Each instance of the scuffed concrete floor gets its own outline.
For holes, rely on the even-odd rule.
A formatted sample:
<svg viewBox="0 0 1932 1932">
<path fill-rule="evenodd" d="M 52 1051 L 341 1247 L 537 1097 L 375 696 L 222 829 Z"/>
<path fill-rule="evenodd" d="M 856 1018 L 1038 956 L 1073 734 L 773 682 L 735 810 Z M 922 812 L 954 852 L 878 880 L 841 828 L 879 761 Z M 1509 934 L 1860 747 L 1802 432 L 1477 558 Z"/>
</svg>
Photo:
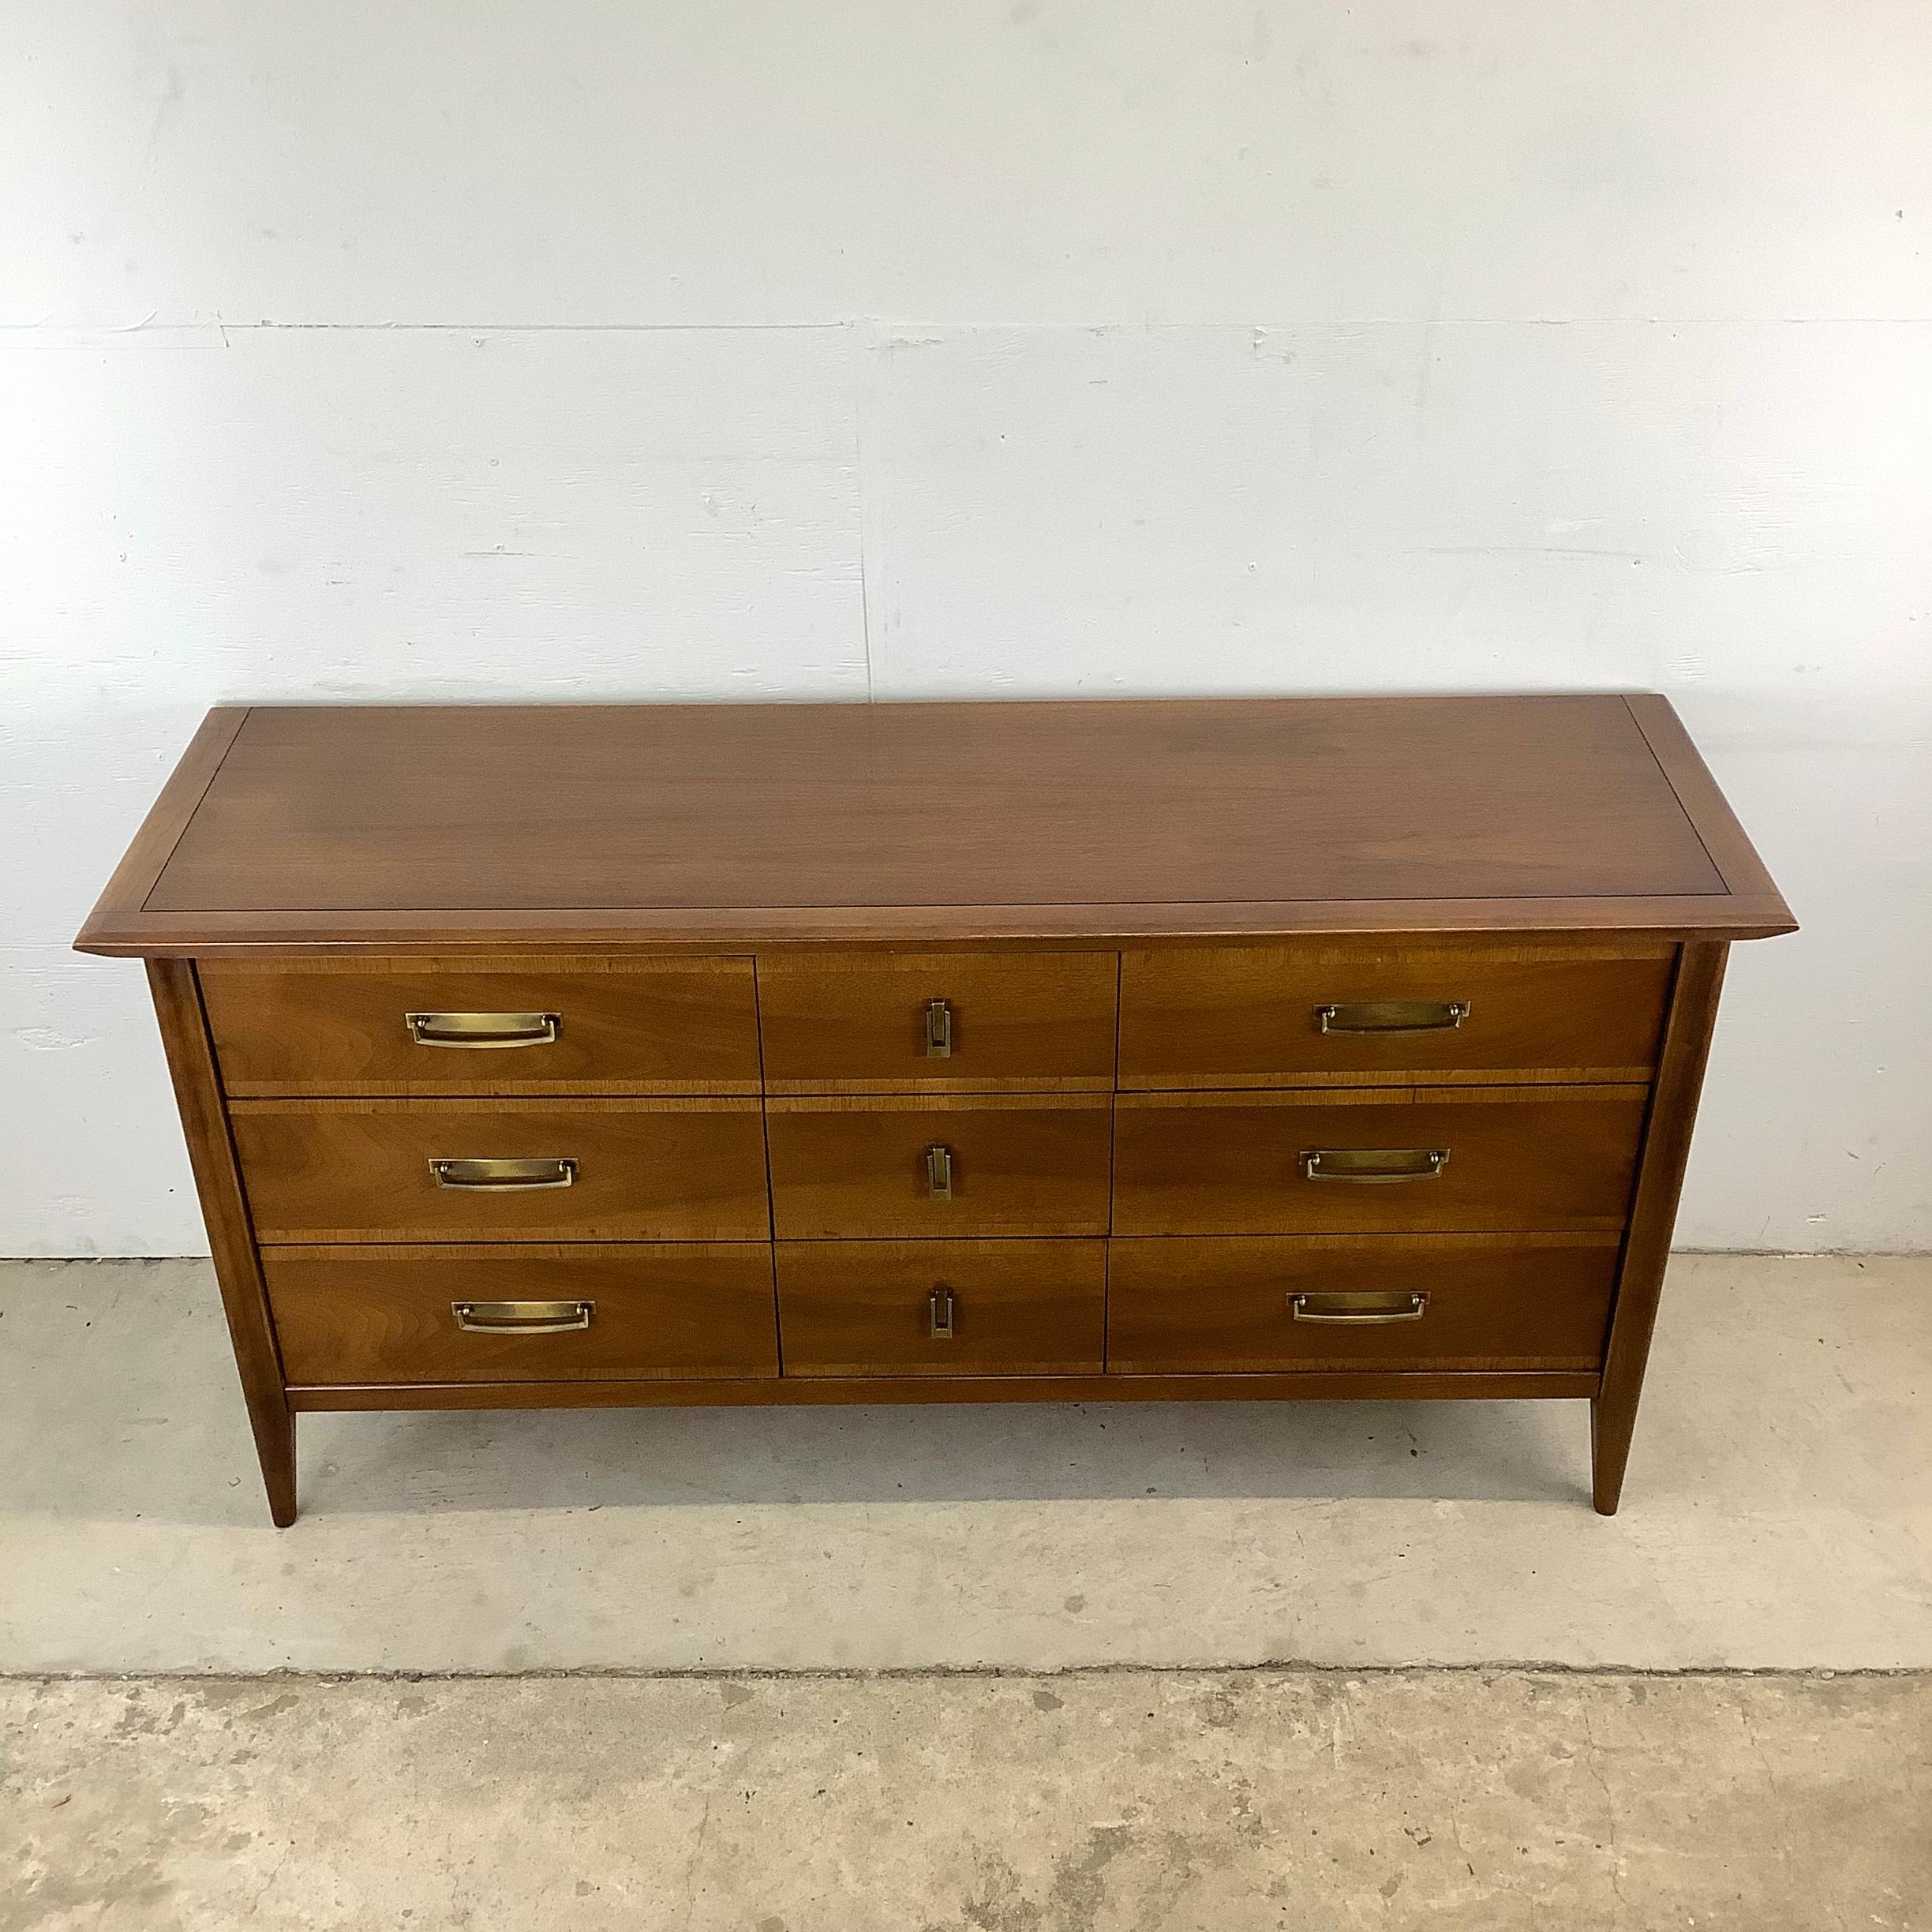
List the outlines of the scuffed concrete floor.
<svg viewBox="0 0 1932 1932">
<path fill-rule="evenodd" d="M 1795 1932 L 1932 1925 L 1932 1684 L 1923 1678 L 1582 1677 L 1556 1673 L 1124 1672 L 1026 1678 L 19 1682 L 0 1685 L 0 1929 L 27 1932 L 215 1932 L 215 1929 L 463 1927 L 475 1932 L 1329 1932 L 1330 1928 Z"/>
<path fill-rule="evenodd" d="M 304 1421 L 301 1522 L 279 1533 L 266 1523 L 211 1279 L 204 1264 L 0 1267 L 0 1932 L 274 1932 L 281 1928 L 659 1932 L 1355 1932 L 1356 1928 L 1765 1932 L 1932 1924 L 1932 1263 L 1698 1258 L 1676 1264 L 1622 1516 L 1592 1513 L 1580 1405 L 1242 1406 L 318 1417 Z M 1519 1660 L 1584 1665 L 1792 1667 L 1753 1676 L 1362 1667 Z M 987 1666 L 1055 1675 L 750 1675 L 748 1672 Z M 528 1672 L 512 1676 L 247 1675 L 290 1668 L 320 1672 Z M 546 1676 L 582 1668 L 695 1675 Z"/>
<path fill-rule="evenodd" d="M 301 1520 L 280 1533 L 268 1523 L 212 1278 L 204 1263 L 0 1265 L 0 1672 L 641 1669 L 1550 1663 L 1581 1666 L 1887 1668 L 1932 1665 L 1932 1261 L 1680 1257 L 1673 1267 L 1621 1515 L 1600 1519 L 1589 1508 L 1584 1404 L 1140 1405 L 305 1417 L 301 1425 Z"/>
</svg>

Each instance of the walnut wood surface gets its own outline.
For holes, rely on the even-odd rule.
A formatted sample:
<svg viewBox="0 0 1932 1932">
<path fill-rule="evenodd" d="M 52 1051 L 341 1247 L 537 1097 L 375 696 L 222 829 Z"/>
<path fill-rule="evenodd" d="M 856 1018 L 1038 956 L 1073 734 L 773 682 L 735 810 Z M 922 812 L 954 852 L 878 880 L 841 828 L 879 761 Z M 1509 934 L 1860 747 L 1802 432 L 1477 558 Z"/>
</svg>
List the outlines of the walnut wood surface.
<svg viewBox="0 0 1932 1932">
<path fill-rule="evenodd" d="M 141 947 L 122 943 L 138 926 L 140 909 L 206 794 L 250 713 L 246 706 L 217 706 L 207 713 L 151 807 L 76 942 L 78 949 L 140 953 Z"/>
<path fill-rule="evenodd" d="M 1578 1087 L 1342 1091 L 1312 1099 L 1305 1094 L 1121 1095 L 1117 1104 L 1114 1232 L 1124 1235 L 1620 1230 L 1627 1211 L 1647 1094 L 1641 1087 Z M 1450 1158 L 1440 1175 L 1383 1185 L 1306 1179 L 1300 1155 L 1319 1148 L 1448 1149 Z"/>
<path fill-rule="evenodd" d="M 265 965 L 222 960 L 207 963 L 200 978 L 225 1088 L 230 1096 L 677 1093 L 757 1094 L 760 1079 L 757 1004 L 751 960 L 723 957 L 698 960 L 533 960 L 514 968 L 479 971 L 458 960 L 293 960 Z M 421 1012 L 554 1013 L 560 1021 L 554 1041 L 507 1049 L 471 1050 L 419 1044 L 404 1024 L 406 1013 Z"/>
<path fill-rule="evenodd" d="M 1455 1236 L 1117 1239 L 1109 1244 L 1108 1360 L 1112 1372 L 1215 1372 L 1371 1368 L 1454 1370 L 1594 1369 L 1600 1365 L 1617 1261 L 1618 1237 L 1610 1236 Z M 1290 1297 L 1337 1291 L 1427 1296 L 1421 1320 L 1386 1325 L 1335 1326 L 1294 1320 Z"/>
<path fill-rule="evenodd" d="M 1628 702 L 1605 695 L 871 706 L 262 707 L 249 710 L 179 838 L 145 841 L 81 936 L 92 949 L 161 953 L 312 945 L 433 950 L 437 945 L 770 945 L 840 938 L 916 947 L 962 938 L 1099 938 L 1245 931 L 1657 930 L 1732 936 L 1790 928 L 1789 915 L 1753 880 L 1732 893 Z M 1728 853 L 1735 822 L 1713 832 Z"/>
<path fill-rule="evenodd" d="M 296 1512 L 295 1423 L 286 1396 L 276 1339 L 192 963 L 152 960 L 148 975 L 273 1522 L 279 1527 L 293 1523 Z"/>
<path fill-rule="evenodd" d="M 1635 1421 L 1728 957 L 1727 945 L 1711 943 L 1683 948 L 1644 1147 L 1641 1176 L 1634 1201 L 1617 1289 L 1601 1391 L 1592 1405 L 1593 1503 L 1601 1514 L 1613 1515 L 1619 1506 Z"/>
<path fill-rule="evenodd" d="M 268 1248 L 264 1272 L 286 1373 L 292 1381 L 315 1384 L 615 1379 L 776 1376 L 778 1366 L 771 1249 L 763 1242 L 534 1246 L 508 1252 L 494 1246 Z M 451 1305 L 463 1301 L 590 1301 L 590 1326 L 582 1331 L 524 1336 L 475 1333 L 459 1327 Z"/>
<path fill-rule="evenodd" d="M 1634 958 L 1597 949 L 1374 945 L 1358 941 L 1347 946 L 1309 943 L 1275 948 L 1195 948 L 1130 951 L 1122 955 L 1120 998 L 1120 1085 L 1145 1089 L 1348 1084 L 1647 1081 L 1655 1062 L 1675 949 L 1653 944 Z M 1324 1004 L 1385 1001 L 1465 1002 L 1470 1012 L 1460 1026 L 1437 1031 L 1381 1033 L 1323 1032 L 1316 1013 Z"/>
<path fill-rule="evenodd" d="M 1591 1396 L 1597 1507 L 1616 1507 L 1728 940 L 1791 930 L 1790 913 L 1665 701 L 1596 696 L 863 706 L 273 708 L 212 713 L 87 922 L 83 949 L 146 956 L 275 1521 L 293 1517 L 296 1410 L 792 1402 Z M 401 1024 L 407 1010 L 560 1012 L 554 1045 L 474 1053 L 416 1046 Z M 1287 1293 L 1413 1283 L 1430 1296 L 1421 1322 L 1359 1329 L 1290 1323 Z M 1308 1181 L 1297 1157 L 1314 1148 L 1447 1148 L 1442 1176 L 1382 1186 Z M 1470 1001 L 1464 1025 L 1425 1035 L 1322 1034 L 1316 1005 L 1385 999 Z M 453 1300 L 593 1301 L 586 1332 L 492 1338 L 455 1329 Z M 570 1189 L 484 1193 L 437 1187 L 429 1160 L 566 1155 L 579 1164 Z M 925 1004 L 952 1003 L 953 1058 L 922 1052 Z M 955 1295 L 953 1341 L 930 1335 L 929 1294 L 941 1268 Z M 953 1151 L 953 1199 L 928 1193 L 927 1148 Z"/>
<path fill-rule="evenodd" d="M 1012 1088 L 1110 1090 L 1114 1084 L 1118 957 L 1112 951 L 905 955 L 841 953 L 778 956 L 760 961 L 758 988 L 766 1084 L 770 1091 L 994 1091 Z M 927 1008 L 943 999 L 951 1010 L 953 1052 L 938 1059 L 925 1054 Z"/>
<path fill-rule="evenodd" d="M 434 1410 L 738 1405 L 915 1405 L 936 1402 L 1066 1402 L 1124 1400 L 1218 1401 L 1586 1398 L 1593 1395 L 1599 1379 L 1594 1372 L 1453 1372 L 1363 1370 L 1233 1375 L 983 1375 L 947 1378 L 912 1376 L 789 1376 L 773 1380 L 466 1383 L 291 1387 L 289 1402 L 298 1411 Z"/>
<path fill-rule="evenodd" d="M 1631 694 L 1625 700 L 1661 769 L 1698 832 L 1699 838 L 1742 915 L 1768 920 L 1770 932 L 1795 930 L 1795 923 L 1765 866 L 1750 841 L 1680 718 L 1668 700 L 1657 694 Z M 1727 935 L 1735 938 L 1752 935 L 1739 930 Z"/>
<path fill-rule="evenodd" d="M 886 1376 L 950 1377 L 979 1374 L 1099 1374 L 1104 1362 L 1106 1294 L 1106 1244 L 1099 1241 L 780 1241 L 776 1252 L 785 1376 Z M 954 1334 L 939 1339 L 931 1333 L 931 1295 L 942 1286 L 953 1295 Z"/>
<path fill-rule="evenodd" d="M 1108 1099 L 1070 1096 L 1049 1101 L 1006 1095 L 910 1099 L 773 1099 L 766 1104 L 773 1220 L 779 1238 L 1096 1235 L 1107 1231 L 1111 1118 Z M 953 1197 L 934 1200 L 927 1192 L 926 1151 L 936 1144 L 952 1150 Z"/>
<path fill-rule="evenodd" d="M 770 1231 L 759 1110 L 755 1099 L 570 1100 L 567 1101 L 242 1100 L 231 1103 L 231 1119 L 259 1239 L 265 1243 L 763 1239 Z M 579 1163 L 575 1185 L 499 1193 L 440 1187 L 429 1168 L 432 1159 L 571 1158 Z"/>
</svg>

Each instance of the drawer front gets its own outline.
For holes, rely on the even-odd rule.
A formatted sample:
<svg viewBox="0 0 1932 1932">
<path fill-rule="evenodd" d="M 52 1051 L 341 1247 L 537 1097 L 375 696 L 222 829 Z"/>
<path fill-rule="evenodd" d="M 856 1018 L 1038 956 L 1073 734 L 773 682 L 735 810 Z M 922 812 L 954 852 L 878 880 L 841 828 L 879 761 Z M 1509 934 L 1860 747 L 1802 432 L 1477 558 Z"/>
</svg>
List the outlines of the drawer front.
<svg viewBox="0 0 1932 1932">
<path fill-rule="evenodd" d="M 256 1234 L 261 1241 L 730 1240 L 765 1238 L 769 1226 L 758 1103 L 748 1099 L 616 1101 L 590 1099 L 571 1102 L 238 1101 L 230 1110 Z M 479 1162 L 524 1163 L 507 1173 L 473 1165 Z M 432 1162 L 461 1163 L 438 1176 Z"/>
<path fill-rule="evenodd" d="M 1590 1370 L 1601 1364 L 1619 1251 L 1616 1237 L 1487 1237 L 1448 1236 L 1114 1241 L 1110 1249 L 1109 1370 L 1121 1373 L 1264 1372 L 1302 1369 Z"/>
<path fill-rule="evenodd" d="M 1305 1094 L 1120 1098 L 1116 1125 L 1114 1232 L 1126 1234 L 1263 1234 L 1612 1230 L 1622 1227 L 1630 1198 L 1647 1094 L 1642 1088 L 1592 1088 L 1422 1090 L 1403 1102 L 1370 1095 L 1335 1095 L 1312 1103 Z M 1431 1173 L 1430 1156 L 1445 1157 Z"/>
<path fill-rule="evenodd" d="M 609 961 L 485 971 L 459 963 L 288 961 L 271 967 L 204 961 L 198 970 L 225 1088 L 230 1095 L 493 1095 L 630 1092 L 757 1094 L 759 1069 L 754 977 L 748 957 L 660 962 Z"/>
<path fill-rule="evenodd" d="M 780 1237 L 1020 1236 L 1103 1234 L 1108 1225 L 1110 1107 L 1108 1099 L 1075 1098 L 1046 1104 L 1003 1095 L 977 1099 L 771 1100 L 767 1114 L 773 1215 Z"/>
<path fill-rule="evenodd" d="M 1424 946 L 1391 948 L 1365 945 L 1150 950 L 1123 955 L 1121 995 L 1121 1085 L 1144 1089 L 1402 1082 L 1618 1081 L 1647 1080 L 1656 1059 L 1674 957 L 1668 949 L 1638 958 L 1536 949 Z"/>
<path fill-rule="evenodd" d="M 963 1376 L 1100 1373 L 1103 1362 L 1106 1291 L 1106 1244 L 1095 1241 L 783 1242 L 776 1251 L 785 1376 Z"/>
<path fill-rule="evenodd" d="M 593 1245 L 272 1248 L 264 1252 L 264 1271 L 286 1378 L 298 1386 L 776 1377 L 778 1357 L 770 1251 L 765 1243 Z"/>
<path fill-rule="evenodd" d="M 876 955 L 848 953 L 764 958 L 759 964 L 760 1007 L 768 1087 L 773 1091 L 995 1091 L 1019 1088 L 1106 1091 L 1113 1087 L 1118 963 L 1114 953 L 1041 953 L 1031 954 Z"/>
</svg>

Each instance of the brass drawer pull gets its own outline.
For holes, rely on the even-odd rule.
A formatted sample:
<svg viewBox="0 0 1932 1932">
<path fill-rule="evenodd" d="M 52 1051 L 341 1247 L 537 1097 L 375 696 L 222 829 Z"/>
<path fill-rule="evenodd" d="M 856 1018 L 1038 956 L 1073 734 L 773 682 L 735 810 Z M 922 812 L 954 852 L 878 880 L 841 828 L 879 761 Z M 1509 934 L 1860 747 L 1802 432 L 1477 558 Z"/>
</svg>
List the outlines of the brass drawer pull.
<svg viewBox="0 0 1932 1932">
<path fill-rule="evenodd" d="M 1426 1314 L 1428 1293 L 1417 1290 L 1397 1297 L 1372 1291 L 1335 1291 L 1324 1293 L 1291 1293 L 1287 1298 L 1294 1321 L 1331 1324 L 1380 1325 L 1418 1320 Z"/>
<path fill-rule="evenodd" d="M 1458 1029 L 1470 1012 L 1470 1002 L 1461 1000 L 1445 1002 L 1399 1001 L 1332 1003 L 1316 1005 L 1313 1011 L 1317 1032 L 1325 1034 L 1354 1034 L 1421 1032 Z"/>
<path fill-rule="evenodd" d="M 924 1018 L 924 1056 L 936 1058 L 950 1058 L 953 1050 L 953 1016 L 948 1001 L 937 998 L 927 1004 Z"/>
<path fill-rule="evenodd" d="M 474 1050 L 507 1049 L 554 1043 L 559 1036 L 560 1015 L 552 1013 L 443 1013 L 411 1012 L 404 1016 L 410 1035 L 417 1044 L 426 1046 Z"/>
<path fill-rule="evenodd" d="M 506 1159 L 493 1158 L 432 1159 L 428 1164 L 437 1185 L 446 1188 L 485 1191 L 508 1191 L 569 1187 L 574 1184 L 578 1167 L 575 1158 Z"/>
<path fill-rule="evenodd" d="M 929 1299 L 931 1336 L 935 1339 L 952 1339 L 954 1335 L 955 1297 L 950 1288 L 942 1284 L 934 1287 Z"/>
<path fill-rule="evenodd" d="M 543 1335 L 586 1330 L 591 1324 L 596 1304 L 587 1301 L 488 1301 L 452 1302 L 451 1307 L 458 1327 L 466 1332 L 487 1334 Z"/>
<path fill-rule="evenodd" d="M 940 1144 L 927 1148 L 925 1159 L 928 1193 L 930 1199 L 949 1200 L 953 1198 L 953 1156 L 950 1148 Z"/>
<path fill-rule="evenodd" d="M 1449 1149 L 1329 1149 L 1303 1150 L 1299 1157 L 1303 1174 L 1307 1180 L 1382 1184 L 1436 1178 L 1441 1174 L 1451 1153 Z"/>
</svg>

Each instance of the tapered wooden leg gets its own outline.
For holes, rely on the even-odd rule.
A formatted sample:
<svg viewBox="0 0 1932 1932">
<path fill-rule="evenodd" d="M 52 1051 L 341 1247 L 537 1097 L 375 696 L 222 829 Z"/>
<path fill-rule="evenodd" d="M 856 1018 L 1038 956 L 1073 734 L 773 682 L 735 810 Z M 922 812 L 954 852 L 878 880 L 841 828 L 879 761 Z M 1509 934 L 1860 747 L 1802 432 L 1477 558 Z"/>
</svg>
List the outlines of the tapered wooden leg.
<svg viewBox="0 0 1932 1932">
<path fill-rule="evenodd" d="M 1612 1318 L 1603 1374 L 1592 1407 L 1593 1498 L 1600 1514 L 1613 1515 L 1619 1506 L 1728 954 L 1724 942 L 1700 942 L 1683 945 L 1679 955 Z"/>
<path fill-rule="evenodd" d="M 1614 1515 L 1618 1509 L 1634 1425 L 1637 1405 L 1634 1398 L 1613 1410 L 1600 1395 L 1591 1402 L 1591 1440 L 1593 1504 L 1599 1515 Z"/>
<path fill-rule="evenodd" d="M 278 1527 L 288 1527 L 296 1518 L 296 1416 L 284 1406 L 279 1419 L 252 1414 L 258 1455 L 273 1523 Z"/>
<path fill-rule="evenodd" d="M 148 975 L 273 1521 L 279 1528 L 292 1523 L 296 1515 L 295 1419 L 287 1404 L 278 1348 L 193 964 L 186 960 L 150 960 Z"/>
</svg>

